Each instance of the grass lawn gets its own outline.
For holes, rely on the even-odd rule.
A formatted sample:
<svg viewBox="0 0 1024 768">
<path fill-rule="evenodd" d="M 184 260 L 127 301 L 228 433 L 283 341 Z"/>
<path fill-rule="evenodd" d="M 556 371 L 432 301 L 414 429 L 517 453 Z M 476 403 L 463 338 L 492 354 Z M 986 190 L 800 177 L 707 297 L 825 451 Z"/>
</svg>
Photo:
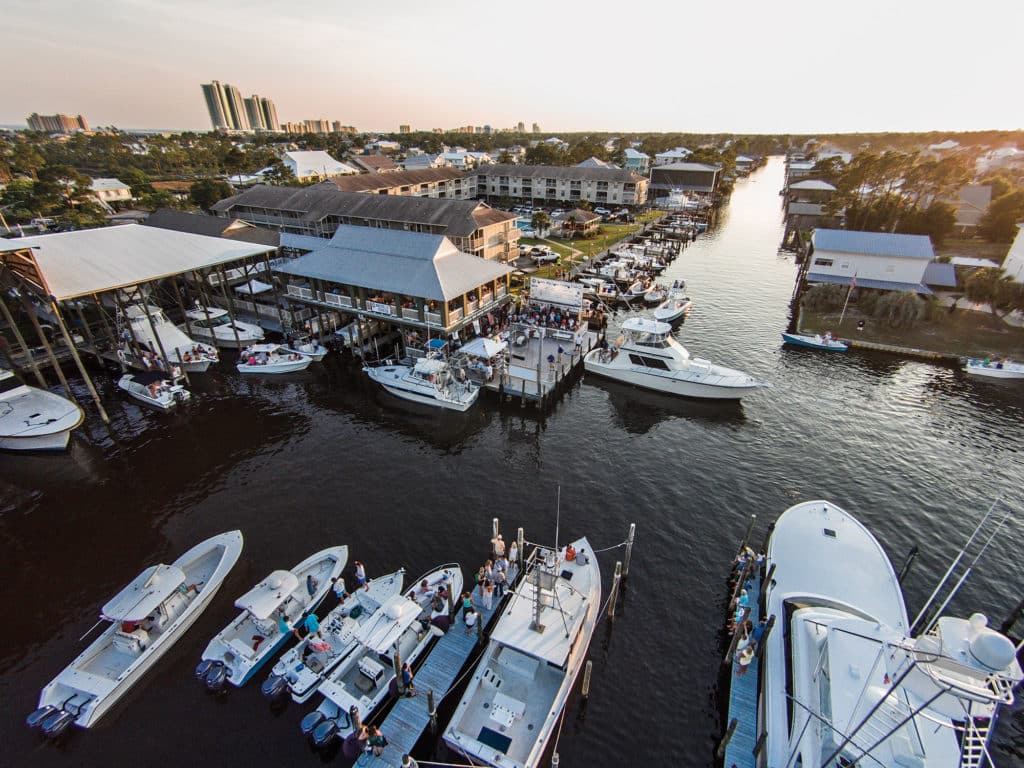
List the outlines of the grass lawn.
<svg viewBox="0 0 1024 768">
<path fill-rule="evenodd" d="M 1004 356 L 1017 360 L 1024 359 L 1024 329 L 1012 327 L 997 321 L 990 313 L 962 310 L 951 313 L 945 307 L 934 307 L 931 318 L 921 321 L 915 328 L 898 330 L 889 327 L 872 317 L 865 317 L 855 310 L 848 310 L 841 327 L 837 324 L 840 312 L 815 313 L 802 309 L 800 321 L 801 332 L 822 332 L 830 330 L 842 338 L 856 339 L 969 357 Z M 857 331 L 857 322 L 863 318 L 866 322 L 864 331 Z"/>
<path fill-rule="evenodd" d="M 553 237 L 552 241 L 573 247 L 581 251 L 589 257 L 607 249 L 629 236 L 641 228 L 641 224 L 602 224 L 602 233 L 597 237 L 589 240 L 581 238 L 571 240 Z"/>
<path fill-rule="evenodd" d="M 937 256 L 963 256 L 993 260 L 997 263 L 1002 263 L 1010 248 L 1010 243 L 991 243 L 977 238 L 971 239 L 948 238 L 943 245 L 934 249 Z"/>
</svg>

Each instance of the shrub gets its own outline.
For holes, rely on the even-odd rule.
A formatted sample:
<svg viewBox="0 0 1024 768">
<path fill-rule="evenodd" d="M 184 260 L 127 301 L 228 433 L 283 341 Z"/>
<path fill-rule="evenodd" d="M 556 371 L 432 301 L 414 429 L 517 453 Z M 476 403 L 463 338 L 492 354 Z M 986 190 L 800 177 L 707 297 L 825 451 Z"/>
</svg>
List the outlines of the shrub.
<svg viewBox="0 0 1024 768">
<path fill-rule="evenodd" d="M 888 292 L 879 297 L 875 309 L 874 316 L 894 329 L 908 329 L 913 327 L 925 316 L 927 309 L 927 304 L 916 294 L 909 291 L 902 292 Z"/>
<path fill-rule="evenodd" d="M 803 297 L 802 302 L 803 307 L 810 311 L 823 312 L 840 309 L 846 298 L 846 287 L 841 285 L 824 283 L 814 285 L 808 288 Z"/>
</svg>

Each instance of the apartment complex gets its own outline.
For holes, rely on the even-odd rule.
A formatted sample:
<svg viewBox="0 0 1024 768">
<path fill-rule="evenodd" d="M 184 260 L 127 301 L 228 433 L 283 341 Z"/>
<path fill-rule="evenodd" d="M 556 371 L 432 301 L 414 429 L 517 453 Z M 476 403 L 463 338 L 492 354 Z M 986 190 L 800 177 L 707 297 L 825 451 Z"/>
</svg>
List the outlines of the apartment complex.
<svg viewBox="0 0 1024 768">
<path fill-rule="evenodd" d="M 245 109 L 244 101 L 239 91 L 235 86 L 214 80 L 210 83 L 201 85 L 213 128 L 217 130 L 249 130 L 249 121 Z"/>
<path fill-rule="evenodd" d="M 253 130 L 262 131 L 279 132 L 281 128 L 274 103 L 268 99 L 255 94 L 244 100 L 246 112 L 250 126 Z"/>
<path fill-rule="evenodd" d="M 237 195 L 218 202 L 211 209 L 216 215 L 240 219 L 249 223 L 295 235 L 331 238 L 342 224 L 441 235 L 451 240 L 459 250 L 487 259 L 506 261 L 517 256 L 520 231 L 515 224 L 515 216 L 474 200 L 440 200 L 420 197 L 340 191 L 333 181 L 303 188 L 258 185 Z M 365 174 L 356 178 L 393 177 L 401 173 L 395 172 L 386 174 Z"/>
<path fill-rule="evenodd" d="M 476 182 L 476 195 L 482 197 L 502 197 L 542 202 L 577 202 L 582 200 L 598 204 L 642 205 L 646 202 L 648 180 L 632 171 L 614 168 L 511 165 L 498 164 L 482 167 L 473 172 Z"/>
<path fill-rule="evenodd" d="M 43 132 L 68 134 L 78 131 L 90 131 L 89 126 L 85 118 L 80 114 L 76 116 L 71 116 L 59 113 L 54 115 L 41 115 L 34 113 L 27 118 L 27 124 L 30 130 Z"/>
<path fill-rule="evenodd" d="M 340 191 L 361 192 L 382 195 L 411 196 L 444 199 L 466 200 L 476 197 L 476 185 L 474 179 L 463 172 L 453 168 L 439 167 L 380 173 L 365 174 L 332 180 Z"/>
</svg>

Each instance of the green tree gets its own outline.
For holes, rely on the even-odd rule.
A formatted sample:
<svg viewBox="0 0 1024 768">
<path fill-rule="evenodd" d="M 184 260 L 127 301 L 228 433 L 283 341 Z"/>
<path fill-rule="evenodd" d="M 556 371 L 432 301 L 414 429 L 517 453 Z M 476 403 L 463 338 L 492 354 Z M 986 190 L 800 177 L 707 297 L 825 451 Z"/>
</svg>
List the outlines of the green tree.
<svg viewBox="0 0 1024 768">
<path fill-rule="evenodd" d="M 992 201 L 982 218 L 979 227 L 980 234 L 987 240 L 991 242 L 1009 242 L 1013 240 L 1016 234 L 1018 222 L 1024 220 L 1024 189 L 1017 189 Z"/>
<path fill-rule="evenodd" d="M 279 159 L 276 159 L 267 166 L 268 170 L 264 174 L 264 179 L 269 183 L 273 185 L 286 186 L 298 184 L 294 173 L 290 167 L 286 165 Z"/>
<path fill-rule="evenodd" d="M 531 218 L 531 225 L 535 232 L 539 235 L 549 227 L 551 221 L 549 215 L 543 211 L 536 211 Z"/>
<path fill-rule="evenodd" d="M 955 229 L 956 213 L 954 206 L 936 199 L 925 210 L 914 209 L 904 214 L 896 226 L 896 233 L 927 235 L 935 245 L 942 245 L 944 241 Z"/>
<path fill-rule="evenodd" d="M 1003 273 L 1000 268 L 983 268 L 975 271 L 967 278 L 964 284 L 965 295 L 970 301 L 981 304 L 988 304 L 993 315 L 998 318 L 1017 309 L 1024 309 L 1024 286 Z"/>
<path fill-rule="evenodd" d="M 14 172 L 28 175 L 35 180 L 39 170 L 45 166 L 46 160 L 33 144 L 21 140 L 14 147 L 10 160 L 11 167 Z"/>
<path fill-rule="evenodd" d="M 233 191 L 230 185 L 223 180 L 207 178 L 198 180 L 191 185 L 189 193 L 190 200 L 205 211 L 209 209 L 213 204 L 232 195 Z"/>
<path fill-rule="evenodd" d="M 874 313 L 876 317 L 895 329 L 908 329 L 913 327 L 927 314 L 927 305 L 916 293 L 909 291 L 901 292 L 888 292 L 879 297 Z"/>
<path fill-rule="evenodd" d="M 510 164 L 514 163 L 514 158 L 512 154 L 506 149 L 502 149 L 498 156 L 497 162 L 500 164 Z"/>
</svg>

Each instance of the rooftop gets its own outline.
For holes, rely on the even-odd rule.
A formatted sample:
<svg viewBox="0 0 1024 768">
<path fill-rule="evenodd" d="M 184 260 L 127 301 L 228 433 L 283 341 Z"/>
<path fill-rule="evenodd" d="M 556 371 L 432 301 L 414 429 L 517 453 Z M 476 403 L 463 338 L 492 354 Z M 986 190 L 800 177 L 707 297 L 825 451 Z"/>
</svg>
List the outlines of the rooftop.
<svg viewBox="0 0 1024 768">
<path fill-rule="evenodd" d="M 325 151 L 319 150 L 296 151 L 285 151 L 283 158 L 295 165 L 294 172 L 297 178 L 305 178 L 311 176 L 322 176 L 338 174 L 354 174 L 359 173 L 356 169 L 335 159 Z"/>
<path fill-rule="evenodd" d="M 321 248 L 290 261 L 274 269 L 280 273 L 446 302 L 464 294 L 487 282 L 511 273 L 512 268 L 460 251 L 448 238 L 437 235 L 363 227 L 341 225 L 332 239 Z"/>
<path fill-rule="evenodd" d="M 91 180 L 90 190 L 95 191 L 102 191 L 125 190 L 131 189 L 128 185 L 116 178 L 96 178 Z"/>
<path fill-rule="evenodd" d="M 372 173 L 397 170 L 399 168 L 395 163 L 388 155 L 378 154 L 357 155 L 350 158 L 352 164 L 362 170 Z"/>
<path fill-rule="evenodd" d="M 789 185 L 789 189 L 800 190 L 834 191 L 838 188 L 826 181 L 809 179 Z"/>
<path fill-rule="evenodd" d="M 333 179 L 332 183 L 341 191 L 354 192 L 376 192 L 382 189 L 423 184 L 465 178 L 465 172 L 452 168 L 444 167 L 440 168 L 429 168 L 389 172 L 385 174 L 362 174 L 348 177 Z"/>
<path fill-rule="evenodd" d="M 857 254 L 933 260 L 935 258 L 930 239 L 926 236 L 828 229 L 815 229 L 812 235 L 812 242 L 816 250 L 834 251 Z"/>
<path fill-rule="evenodd" d="M 577 166 L 515 165 L 497 164 L 479 168 L 472 173 L 478 176 L 509 176 L 539 178 L 551 178 L 565 180 L 582 180 L 633 183 L 647 180 L 633 171 L 614 168 L 583 167 Z"/>
<path fill-rule="evenodd" d="M 161 208 L 150 214 L 143 225 L 153 227 L 214 237 L 222 237 L 244 242 L 256 243 L 277 248 L 280 244 L 280 234 L 274 231 L 260 228 L 239 219 L 228 219 L 218 216 L 180 211 L 166 208 Z"/>
<path fill-rule="evenodd" d="M 698 172 L 705 172 L 722 171 L 722 166 L 691 162 L 681 162 L 679 163 L 674 163 L 658 166 L 655 170 L 656 172 L 673 171 Z"/>
</svg>

